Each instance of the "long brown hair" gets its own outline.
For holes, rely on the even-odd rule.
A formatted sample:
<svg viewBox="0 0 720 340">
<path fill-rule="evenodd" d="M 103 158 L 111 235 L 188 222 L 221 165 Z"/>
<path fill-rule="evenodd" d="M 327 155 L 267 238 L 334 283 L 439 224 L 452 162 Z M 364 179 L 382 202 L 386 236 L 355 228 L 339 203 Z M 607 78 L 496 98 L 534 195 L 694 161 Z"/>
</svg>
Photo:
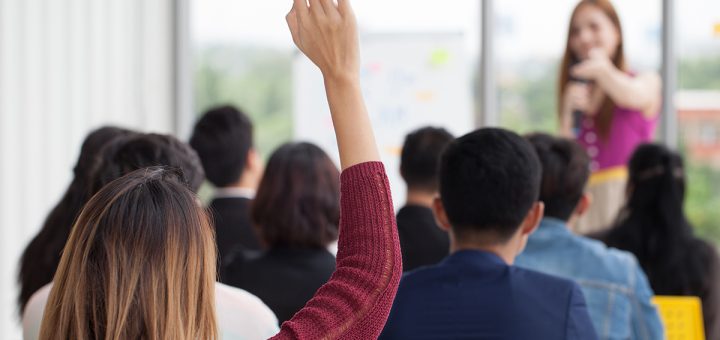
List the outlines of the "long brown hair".
<svg viewBox="0 0 720 340">
<path fill-rule="evenodd" d="M 45 309 L 40 332 L 40 339 L 102 339 L 110 340 L 131 339 L 163 340 L 178 339 L 217 339 L 214 297 L 214 283 L 216 275 L 213 232 L 207 216 L 197 202 L 196 197 L 187 186 L 180 171 L 163 167 L 152 167 L 134 171 L 110 183 L 93 196 L 81 213 L 66 244 Z"/>
<path fill-rule="evenodd" d="M 570 43 L 573 27 L 573 22 L 577 13 L 581 7 L 588 5 L 594 6 L 602 11 L 611 21 L 617 29 L 619 42 L 615 54 L 611 59 L 616 68 L 626 72 L 627 67 L 624 52 L 624 46 L 622 34 L 622 29 L 619 17 L 613 5 L 607 0 L 581 0 L 574 9 L 571 16 L 568 32 L 565 52 L 560 67 L 560 75 L 558 85 L 558 95 L 557 99 L 558 107 L 558 115 L 560 113 L 566 85 L 571 79 L 569 72 L 572 65 L 578 62 L 578 58 L 573 53 L 571 49 Z M 613 114 L 615 107 L 615 103 L 606 95 L 600 108 L 600 111 L 595 119 L 598 132 L 603 139 L 608 137 L 613 118 Z"/>
</svg>

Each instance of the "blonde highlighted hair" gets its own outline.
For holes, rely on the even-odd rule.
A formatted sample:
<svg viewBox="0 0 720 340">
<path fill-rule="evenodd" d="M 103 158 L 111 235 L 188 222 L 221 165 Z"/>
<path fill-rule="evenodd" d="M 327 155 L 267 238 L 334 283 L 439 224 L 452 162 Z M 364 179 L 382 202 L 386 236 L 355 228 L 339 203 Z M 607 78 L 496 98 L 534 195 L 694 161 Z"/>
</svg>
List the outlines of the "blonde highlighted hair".
<svg viewBox="0 0 720 340">
<path fill-rule="evenodd" d="M 93 196 L 79 216 L 64 250 L 45 309 L 39 339 L 118 339 L 179 340 L 217 339 L 214 297 L 214 284 L 216 277 L 216 259 L 213 232 L 207 216 L 197 203 L 196 196 L 187 187 L 180 171 L 161 167 L 153 167 L 134 171 L 110 183 Z"/>
</svg>

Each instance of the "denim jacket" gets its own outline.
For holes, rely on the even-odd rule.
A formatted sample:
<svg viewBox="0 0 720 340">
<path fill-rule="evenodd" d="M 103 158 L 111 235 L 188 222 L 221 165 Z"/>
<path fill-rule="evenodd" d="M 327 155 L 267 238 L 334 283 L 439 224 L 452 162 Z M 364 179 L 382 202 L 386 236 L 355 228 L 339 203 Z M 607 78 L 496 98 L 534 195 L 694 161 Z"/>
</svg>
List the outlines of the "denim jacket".
<svg viewBox="0 0 720 340">
<path fill-rule="evenodd" d="M 653 294 L 646 277 L 633 255 L 628 252 L 606 247 L 603 243 L 573 234 L 561 220 L 545 217 L 536 231 L 530 236 L 525 250 L 514 262 L 518 266 L 573 280 L 579 284 L 584 294 L 592 321 L 600 339 L 663 339 L 663 327 L 656 309 L 650 300 Z"/>
</svg>

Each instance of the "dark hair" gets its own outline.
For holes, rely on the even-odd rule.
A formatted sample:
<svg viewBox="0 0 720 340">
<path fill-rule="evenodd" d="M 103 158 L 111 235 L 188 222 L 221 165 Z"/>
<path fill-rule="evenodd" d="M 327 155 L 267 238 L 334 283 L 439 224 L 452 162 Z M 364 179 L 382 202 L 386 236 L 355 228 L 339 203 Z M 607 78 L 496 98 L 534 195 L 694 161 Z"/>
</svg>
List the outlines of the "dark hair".
<svg viewBox="0 0 720 340">
<path fill-rule="evenodd" d="M 93 179 L 91 190 L 92 195 L 108 183 L 126 174 L 138 169 L 154 166 L 168 166 L 180 169 L 188 187 L 196 193 L 204 179 L 204 172 L 196 152 L 187 144 L 170 135 L 152 134 L 140 134 L 111 144 L 104 153 L 97 171 Z"/>
<path fill-rule="evenodd" d="M 555 137 L 545 134 L 540 133 L 527 136 L 528 141 L 533 145 L 542 166 L 542 175 L 539 198 L 545 205 L 544 216 L 557 218 L 566 221 L 570 218 L 582 196 L 590 174 L 589 165 L 589 157 L 583 148 L 573 140 Z"/>
<path fill-rule="evenodd" d="M 286 143 L 278 148 L 270 157 L 251 209 L 251 217 L 258 230 L 259 236 L 270 246 L 321 248 L 336 239 L 340 213 L 339 202 L 339 171 L 324 151 L 315 145 L 308 143 Z"/>
<path fill-rule="evenodd" d="M 89 190 L 91 175 L 95 170 L 99 156 L 106 145 L 119 138 L 123 138 L 132 134 L 130 130 L 114 127 L 101 127 L 88 134 L 82 145 L 78 159 L 73 171 L 74 177 L 63 196 L 46 218 L 41 229 L 25 249 L 20 260 L 18 278 L 20 286 L 20 293 L 18 299 L 21 314 L 23 312 L 29 299 L 34 293 L 45 285 L 51 282 L 60 260 L 62 250 L 70 233 L 73 224 L 77 216 L 84 205 L 90 198 Z"/>
<path fill-rule="evenodd" d="M 638 147 L 633 154 L 629 163 L 628 198 L 613 227 L 609 232 L 606 239 L 607 245 L 630 251 L 636 256 L 647 276 L 655 293 L 661 295 L 699 295 L 715 282 L 709 282 L 708 267 L 718 257 L 713 247 L 694 237 L 692 228 L 683 211 L 685 184 L 683 161 L 681 156 L 662 145 L 654 144 L 646 144 Z"/>
<path fill-rule="evenodd" d="M 433 192 L 438 191 L 438 170 L 440 157 L 445 148 L 454 138 L 448 131 L 442 128 L 429 127 L 426 127 L 415 130 L 407 135 L 404 142 L 401 155 L 400 172 L 409 189 L 415 189 Z"/>
<path fill-rule="evenodd" d="M 482 128 L 458 138 L 448 146 L 441 159 L 440 174 L 440 195 L 454 233 L 459 237 L 476 232 L 489 232 L 495 234 L 499 241 L 505 241 L 515 233 L 538 197 L 539 193 L 541 170 L 540 163 L 536 154 L 529 142 L 513 132 L 497 128 Z"/>
<path fill-rule="evenodd" d="M 200 158 L 208 180 L 217 187 L 226 187 L 238 181 L 241 176 L 246 165 L 248 152 L 252 146 L 253 134 L 253 129 L 251 121 L 243 112 L 232 106 L 221 106 L 208 110 L 198 121 L 195 126 L 189 143 L 197 152 Z"/>
</svg>

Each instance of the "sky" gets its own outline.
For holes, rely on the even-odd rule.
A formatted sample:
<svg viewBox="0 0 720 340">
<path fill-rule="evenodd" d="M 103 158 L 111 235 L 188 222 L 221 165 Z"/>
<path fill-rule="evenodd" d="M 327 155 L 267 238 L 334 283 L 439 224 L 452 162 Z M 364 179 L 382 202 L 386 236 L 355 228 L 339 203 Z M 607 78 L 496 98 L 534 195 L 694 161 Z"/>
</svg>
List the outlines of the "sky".
<svg viewBox="0 0 720 340">
<path fill-rule="evenodd" d="M 191 0 L 192 35 L 194 43 L 199 46 L 219 43 L 267 45 L 284 48 L 292 48 L 292 42 L 284 20 L 285 15 L 291 6 L 292 0 L 270 0 L 260 1 L 238 0 Z M 358 20 L 361 32 L 383 33 L 390 32 L 463 32 L 466 37 L 466 46 L 470 55 L 478 55 L 480 42 L 479 37 L 480 0 L 355 0 L 353 4 Z M 503 0 L 494 2 L 496 26 L 496 52 L 502 61 L 521 61 L 530 56 L 534 58 L 557 58 L 562 51 L 567 32 L 569 14 L 577 0 L 538 1 L 534 0 Z M 643 0 L 617 1 L 614 2 L 621 17 L 630 61 L 653 66 L 659 65 L 662 8 L 660 0 Z M 682 56 L 711 52 L 720 53 L 720 37 L 713 35 L 713 25 L 720 22 L 720 0 L 684 0 L 675 2 L 676 10 L 678 51 Z"/>
</svg>

